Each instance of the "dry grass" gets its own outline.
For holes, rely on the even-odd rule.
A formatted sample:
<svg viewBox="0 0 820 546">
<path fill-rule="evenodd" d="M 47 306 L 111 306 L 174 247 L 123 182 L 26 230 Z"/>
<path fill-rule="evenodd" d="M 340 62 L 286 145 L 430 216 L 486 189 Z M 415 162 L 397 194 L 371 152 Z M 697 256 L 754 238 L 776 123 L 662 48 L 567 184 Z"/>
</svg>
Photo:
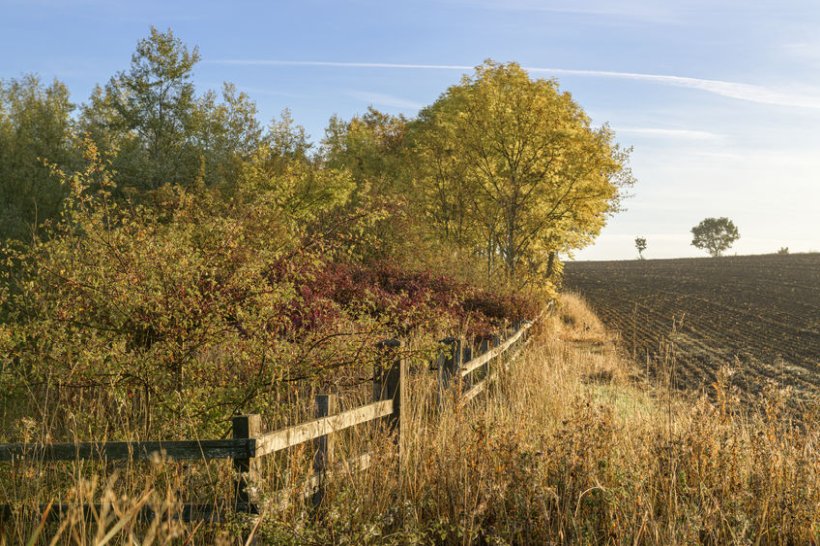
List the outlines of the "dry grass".
<svg viewBox="0 0 820 546">
<path fill-rule="evenodd" d="M 64 518 L 60 524 L 46 525 L 32 544 L 41 544 L 62 529 L 58 544 L 101 544 L 108 533 L 112 544 L 242 544 L 251 533 L 264 544 L 818 544 L 820 540 L 820 427 L 815 412 L 796 425 L 785 410 L 785 393 L 769 392 L 755 409 L 743 406 L 724 378 L 714 386 L 714 398 L 684 399 L 674 390 L 674 352 L 669 352 L 667 382 L 653 386 L 638 378 L 632 364 L 618 355 L 610 336 L 578 297 L 564 296 L 559 314 L 539 324 L 531 347 L 499 378 L 492 391 L 461 409 L 448 397 L 440 410 L 434 381 L 430 374 L 412 374 L 402 420 L 407 432 L 400 459 L 388 438 L 376 442 L 373 467 L 364 473 L 341 472 L 328 479 L 327 494 L 319 511 L 309 510 L 295 487 L 290 503 L 284 503 L 269 479 L 259 485 L 267 506 L 258 521 L 215 526 L 182 525 L 167 517 L 161 523 L 136 524 L 135 511 L 140 502 L 155 502 L 158 510 L 173 511 L 177 486 L 159 469 L 148 473 L 141 493 L 133 489 L 126 499 L 112 493 L 119 485 L 88 487 L 76 497 L 101 500 L 110 504 L 106 516 Z M 378 431 L 365 430 L 339 437 L 338 457 L 367 450 Z M 39 518 L 29 518 L 4 534 L 7 545 L 21 543 L 38 530 Z M 278 464 L 287 468 L 294 484 L 307 472 L 306 453 L 297 451 Z"/>
<path fill-rule="evenodd" d="M 579 295 L 572 293 L 564 293 L 561 297 L 558 309 L 558 317 L 561 323 L 557 329 L 559 338 L 565 341 L 587 343 L 606 343 L 614 340 L 612 333 L 608 332 L 600 320 Z"/>
</svg>

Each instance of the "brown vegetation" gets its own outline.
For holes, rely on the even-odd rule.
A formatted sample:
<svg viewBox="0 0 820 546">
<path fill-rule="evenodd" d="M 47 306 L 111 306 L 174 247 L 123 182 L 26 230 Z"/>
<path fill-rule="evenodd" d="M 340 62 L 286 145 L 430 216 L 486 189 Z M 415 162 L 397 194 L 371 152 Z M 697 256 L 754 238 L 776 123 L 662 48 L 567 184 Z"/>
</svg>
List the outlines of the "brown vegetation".
<svg viewBox="0 0 820 546">
<path fill-rule="evenodd" d="M 820 530 L 820 466 L 817 419 L 799 427 L 784 417 L 783 395 L 773 391 L 758 399 L 758 411 L 749 411 L 722 374 L 714 386 L 714 397 L 685 402 L 670 385 L 671 362 L 667 362 L 667 379 L 655 388 L 638 378 L 579 299 L 566 296 L 560 314 L 540 323 L 533 345 L 499 382 L 496 390 L 465 408 L 447 407 L 437 412 L 433 376 L 415 374 L 402 418 L 409 428 L 401 461 L 389 442 L 377 442 L 376 464 L 367 472 L 338 474 L 330 478 L 323 506 L 315 513 L 294 496 L 285 504 L 272 491 L 282 483 L 261 483 L 263 497 L 270 499 L 259 520 L 218 525 L 183 525 L 172 519 L 153 526 L 134 523 L 138 504 L 151 501 L 173 512 L 179 485 L 163 471 L 169 463 L 157 463 L 137 482 L 96 480 L 96 490 L 77 480 L 76 494 L 66 497 L 72 505 L 92 498 L 109 505 L 107 514 L 95 514 L 87 525 L 76 510 L 58 526 L 45 525 L 41 537 L 61 532 L 61 543 L 98 545 L 111 530 L 116 543 L 127 543 L 129 533 L 139 540 L 155 532 L 155 544 L 240 543 L 236 528 L 269 544 L 547 544 L 558 543 L 607 544 L 816 544 Z M 343 453 L 360 452 L 364 444 L 372 445 L 374 430 L 343 437 L 337 448 Z M 9 544 L 20 542 L 39 527 L 39 517 L 30 517 L 5 535 Z M 303 453 L 292 453 L 281 463 L 294 476 L 308 473 Z M 32 463 L 13 468 L 17 474 L 46 472 L 42 465 Z M 212 481 L 229 473 L 226 465 L 209 469 Z"/>
</svg>

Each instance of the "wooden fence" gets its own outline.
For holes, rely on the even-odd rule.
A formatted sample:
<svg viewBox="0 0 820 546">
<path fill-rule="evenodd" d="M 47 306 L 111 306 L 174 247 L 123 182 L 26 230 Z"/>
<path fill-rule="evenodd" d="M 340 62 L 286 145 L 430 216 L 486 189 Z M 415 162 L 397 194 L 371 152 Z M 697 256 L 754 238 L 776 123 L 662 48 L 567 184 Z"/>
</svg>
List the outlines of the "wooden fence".
<svg viewBox="0 0 820 546">
<path fill-rule="evenodd" d="M 323 499 L 323 480 L 340 465 L 333 465 L 333 435 L 348 428 L 380 419 L 386 420 L 401 456 L 402 436 L 405 430 L 401 422 L 402 402 L 405 394 L 402 388 L 408 365 L 401 356 L 401 343 L 397 340 L 387 340 L 378 344 L 379 357 L 373 379 L 373 402 L 338 414 L 336 395 L 320 395 L 316 397 L 316 419 L 271 432 L 262 432 L 260 414 L 235 416 L 232 421 L 232 438 L 223 440 L 194 440 L 172 441 L 39 444 L 0 444 L 0 463 L 17 460 L 66 461 L 89 459 L 108 461 L 146 459 L 161 453 L 173 460 L 191 460 L 232 459 L 235 474 L 233 511 L 255 513 L 258 509 L 253 483 L 258 479 L 259 464 L 262 458 L 306 442 L 313 442 L 313 475 L 302 485 L 315 506 Z M 440 403 L 448 393 L 453 393 L 458 404 L 466 404 L 485 390 L 503 368 L 507 366 L 528 341 L 532 322 L 521 322 L 509 337 L 503 340 L 497 337 L 483 340 L 474 358 L 472 347 L 467 347 L 461 339 L 449 338 L 442 342 L 445 349 L 431 368 L 438 371 Z M 185 520 L 216 520 L 222 518 L 215 505 L 184 505 L 182 516 Z M 362 470 L 370 466 L 370 454 L 365 454 L 342 463 L 345 468 Z M 0 520 L 11 516 L 13 510 L 7 505 L 0 505 Z M 64 505 L 52 506 L 51 515 L 57 517 L 68 508 Z M 147 508 L 144 515 L 154 517 Z"/>
</svg>

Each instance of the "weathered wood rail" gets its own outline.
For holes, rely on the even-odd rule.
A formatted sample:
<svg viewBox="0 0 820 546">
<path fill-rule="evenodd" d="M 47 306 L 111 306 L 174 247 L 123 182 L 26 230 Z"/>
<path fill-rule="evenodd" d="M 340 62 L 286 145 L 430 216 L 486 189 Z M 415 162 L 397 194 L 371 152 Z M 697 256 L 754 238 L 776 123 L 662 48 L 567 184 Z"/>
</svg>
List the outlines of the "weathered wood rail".
<svg viewBox="0 0 820 546">
<path fill-rule="evenodd" d="M 234 439 L 230 440 L 202 440 L 130 442 L 36 444 L 0 444 L 0 461 L 11 461 L 17 458 L 50 461 L 68 461 L 82 459 L 121 460 L 134 459 L 132 460 L 149 459 L 158 453 L 163 453 L 170 458 L 177 460 L 221 459 L 245 458 L 254 456 L 255 444 L 254 439 Z"/>
<path fill-rule="evenodd" d="M 235 511 L 255 513 L 257 508 L 254 484 L 259 478 L 259 464 L 262 458 L 304 443 L 313 442 L 313 475 L 299 486 L 316 506 L 321 504 L 324 495 L 323 484 L 327 476 L 339 470 L 363 470 L 370 466 L 370 453 L 339 462 L 334 461 L 333 435 L 349 428 L 377 420 L 385 419 L 401 456 L 402 436 L 405 431 L 401 423 L 403 388 L 407 367 L 397 340 L 380 342 L 378 349 L 380 358 L 374 374 L 372 403 L 338 413 L 335 395 L 320 395 L 316 397 L 316 419 L 271 432 L 262 432 L 260 415 L 235 416 L 232 421 L 232 438 L 223 440 L 203 440 L 38 444 L 0 444 L 0 462 L 97 460 L 106 461 L 149 459 L 159 453 L 173 460 L 192 460 L 231 459 L 236 474 L 233 507 Z M 478 356 L 472 357 L 473 348 L 466 346 L 463 339 L 449 338 L 441 342 L 444 349 L 438 360 L 438 372 L 441 403 L 445 393 L 454 393 L 458 405 L 465 405 L 485 390 L 520 352 L 528 340 L 532 321 L 519 323 L 511 335 L 502 341 L 498 336 L 481 341 Z M 187 520 L 216 520 L 222 517 L 216 507 L 209 505 L 184 505 L 181 517 Z M 0 520 L 11 515 L 11 506 L 0 504 Z M 53 517 L 65 512 L 65 507 L 50 512 Z M 287 501 L 287 492 L 282 493 L 282 503 Z M 144 517 L 155 517 L 147 509 Z"/>
</svg>

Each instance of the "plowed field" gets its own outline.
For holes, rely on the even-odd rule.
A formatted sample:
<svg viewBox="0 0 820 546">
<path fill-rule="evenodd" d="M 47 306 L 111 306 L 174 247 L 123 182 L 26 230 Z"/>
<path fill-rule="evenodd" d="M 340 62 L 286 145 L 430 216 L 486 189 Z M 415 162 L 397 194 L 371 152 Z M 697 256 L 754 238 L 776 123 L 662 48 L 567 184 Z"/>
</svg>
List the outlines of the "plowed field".
<svg viewBox="0 0 820 546">
<path fill-rule="evenodd" d="M 798 254 L 785 256 L 774 255 L 691 259 L 596 262 L 570 262 L 565 267 L 565 287 L 584 296 L 607 326 L 620 333 L 622 347 L 655 373 L 671 361 L 669 350 L 671 344 L 677 383 L 688 388 L 698 388 L 713 383 L 721 366 L 730 364 L 736 371 L 733 381 L 748 394 L 757 393 L 768 381 L 794 386 L 797 398 L 820 396 L 820 254 Z"/>
</svg>

